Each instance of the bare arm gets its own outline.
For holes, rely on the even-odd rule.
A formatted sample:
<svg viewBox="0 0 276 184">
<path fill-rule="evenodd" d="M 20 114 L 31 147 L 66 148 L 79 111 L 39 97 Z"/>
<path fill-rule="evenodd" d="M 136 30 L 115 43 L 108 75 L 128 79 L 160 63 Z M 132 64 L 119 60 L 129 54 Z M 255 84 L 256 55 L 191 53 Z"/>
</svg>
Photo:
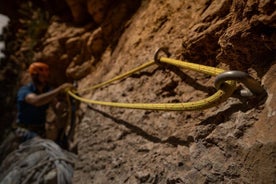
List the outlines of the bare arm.
<svg viewBox="0 0 276 184">
<path fill-rule="evenodd" d="M 65 83 L 51 91 L 38 95 L 37 95 L 33 93 L 28 94 L 25 98 L 25 100 L 26 102 L 35 106 L 41 106 L 46 104 L 52 101 L 59 93 L 64 91 L 65 89 L 72 88 L 72 84 L 68 83 Z"/>
</svg>

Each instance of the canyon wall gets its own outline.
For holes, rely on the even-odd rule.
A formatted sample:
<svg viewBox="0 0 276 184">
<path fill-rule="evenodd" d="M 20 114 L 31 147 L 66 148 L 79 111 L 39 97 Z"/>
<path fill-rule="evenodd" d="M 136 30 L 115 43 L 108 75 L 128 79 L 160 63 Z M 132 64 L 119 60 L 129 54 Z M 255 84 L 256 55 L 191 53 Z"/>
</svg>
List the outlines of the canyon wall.
<svg viewBox="0 0 276 184">
<path fill-rule="evenodd" d="M 66 0 L 66 13 L 62 15 L 55 13 L 55 6 L 51 5 L 53 11 L 45 13 L 41 5 L 33 5 L 37 14 L 29 12 L 10 34 L 17 39 L 7 52 L 9 64 L 14 63 L 20 71 L 25 70 L 29 63 L 39 60 L 48 63 L 52 71 L 51 84 L 55 86 L 67 81 L 78 81 L 78 89 L 81 90 L 114 77 L 153 59 L 156 49 L 164 46 L 168 47 L 172 58 L 221 68 L 227 70 L 240 70 L 248 73 L 264 87 L 268 97 L 261 99 L 256 96 L 249 98 L 240 96 L 237 90 L 229 99 L 215 107 L 206 110 L 194 111 L 162 111 L 125 109 L 86 104 L 82 103 L 78 112 L 78 119 L 73 144 L 76 148 L 79 158 L 75 166 L 74 183 L 244 183 L 275 183 L 276 179 L 276 135 L 275 76 L 276 68 L 275 61 L 276 39 L 276 3 L 272 0 L 224 0 L 206 1 L 202 0 L 190 1 L 172 0 L 152 1 L 104 1 L 84 0 L 80 1 Z M 88 99 L 119 102 L 141 102 L 154 103 L 189 102 L 203 99 L 215 92 L 213 77 L 187 70 L 156 65 L 109 86 L 93 91 L 88 91 L 79 94 Z M 24 73 L 12 72 L 14 78 L 23 78 Z M 239 89 L 245 87 L 238 82 Z M 23 29 L 24 21 L 28 26 Z M 19 81 L 16 86 L 24 83 Z M 11 71 L 16 69 L 12 66 Z"/>
</svg>

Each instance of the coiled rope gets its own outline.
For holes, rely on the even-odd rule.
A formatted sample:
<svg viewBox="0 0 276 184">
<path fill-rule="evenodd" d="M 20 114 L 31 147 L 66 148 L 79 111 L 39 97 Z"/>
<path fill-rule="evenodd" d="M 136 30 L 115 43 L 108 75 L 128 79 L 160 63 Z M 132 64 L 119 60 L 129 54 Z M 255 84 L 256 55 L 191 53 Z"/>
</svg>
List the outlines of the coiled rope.
<svg viewBox="0 0 276 184">
<path fill-rule="evenodd" d="M 186 111 L 201 110 L 216 106 L 224 101 L 230 97 L 236 88 L 236 82 L 233 80 L 226 80 L 220 87 L 217 92 L 210 96 L 204 99 L 192 102 L 170 103 L 128 103 L 112 102 L 100 101 L 84 98 L 76 94 L 74 91 L 70 90 L 67 91 L 69 95 L 78 100 L 85 103 L 100 105 L 116 107 L 123 108 L 137 109 L 150 110 L 178 111 Z M 163 63 L 187 69 L 206 74 L 213 76 L 216 76 L 226 71 L 223 70 L 223 69 L 192 63 L 186 61 L 182 61 L 169 58 L 165 57 L 161 57 L 160 59 L 153 61 L 148 62 L 121 75 L 115 77 L 111 79 L 83 90 L 79 91 L 79 93 L 85 91 L 90 90 L 94 90 L 109 84 L 113 82 L 124 78 L 134 73 L 144 69 L 155 64 L 161 64 Z"/>
</svg>

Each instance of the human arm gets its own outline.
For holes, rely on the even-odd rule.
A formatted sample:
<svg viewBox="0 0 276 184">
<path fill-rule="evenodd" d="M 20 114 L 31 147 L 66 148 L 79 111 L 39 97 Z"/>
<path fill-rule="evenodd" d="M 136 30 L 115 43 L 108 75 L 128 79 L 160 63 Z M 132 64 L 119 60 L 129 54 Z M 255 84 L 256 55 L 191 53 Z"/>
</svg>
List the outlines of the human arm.
<svg viewBox="0 0 276 184">
<path fill-rule="evenodd" d="M 41 106 L 46 104 L 52 101 L 59 93 L 64 91 L 69 88 L 69 89 L 72 88 L 72 84 L 68 83 L 64 83 L 58 87 L 48 92 L 44 93 L 38 95 L 34 93 L 28 93 L 30 94 L 26 95 L 25 100 L 26 102 L 35 106 Z"/>
</svg>

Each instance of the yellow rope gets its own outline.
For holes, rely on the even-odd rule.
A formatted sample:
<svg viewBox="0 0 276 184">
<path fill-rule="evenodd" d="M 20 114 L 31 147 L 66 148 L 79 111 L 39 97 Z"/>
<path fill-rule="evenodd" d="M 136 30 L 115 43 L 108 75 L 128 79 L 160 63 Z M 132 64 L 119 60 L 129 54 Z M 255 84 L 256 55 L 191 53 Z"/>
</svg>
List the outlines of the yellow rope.
<svg viewBox="0 0 276 184">
<path fill-rule="evenodd" d="M 93 86 L 89 88 L 84 88 L 86 89 L 79 90 L 79 92 L 82 92 L 90 90 L 94 90 L 98 88 L 102 87 L 113 82 L 124 78 L 132 74 L 142 70 L 155 64 L 154 60 L 149 62 L 145 63 L 123 74 L 117 76 L 111 79 L 106 81 Z"/>
<path fill-rule="evenodd" d="M 215 106 L 224 101 L 231 96 L 233 92 L 236 88 L 236 82 L 231 80 L 232 81 L 226 81 L 225 85 L 222 85 L 221 89 L 220 89 L 215 93 L 211 96 L 201 100 L 193 102 L 177 103 L 128 103 L 112 102 L 98 101 L 85 98 L 78 96 L 74 92 L 69 90 L 68 93 L 70 95 L 74 98 L 80 101 L 85 103 L 102 105 L 115 107 L 136 109 L 153 110 L 179 111 L 201 110 Z M 218 68 L 191 63 L 163 57 L 161 57 L 160 62 L 184 68 L 203 73 L 214 76 L 224 72 L 224 70 Z M 85 90 L 91 89 L 95 89 L 101 87 L 117 80 L 119 80 L 136 72 L 152 65 L 156 62 L 152 61 L 144 64 L 130 71 L 116 77 L 105 82 L 98 84 Z"/>
</svg>

